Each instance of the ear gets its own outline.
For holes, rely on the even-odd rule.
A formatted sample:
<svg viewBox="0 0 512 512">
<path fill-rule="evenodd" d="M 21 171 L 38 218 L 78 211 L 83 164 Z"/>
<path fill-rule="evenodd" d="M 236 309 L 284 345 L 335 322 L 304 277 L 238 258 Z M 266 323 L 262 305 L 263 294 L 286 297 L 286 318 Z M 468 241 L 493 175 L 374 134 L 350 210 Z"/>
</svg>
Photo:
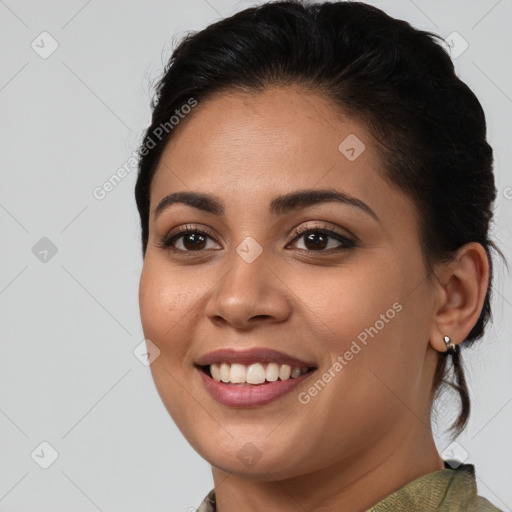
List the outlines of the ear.
<svg viewBox="0 0 512 512">
<path fill-rule="evenodd" d="M 435 308 L 430 341 L 431 347 L 440 352 L 446 352 L 446 346 L 443 340 L 444 336 L 451 337 L 452 343 L 457 344 L 463 341 L 477 322 L 481 312 L 487 291 L 490 277 L 490 267 L 488 258 L 485 250 L 481 244 L 472 242 L 461 247 L 457 252 L 454 258 L 448 262 L 438 265 L 435 271 L 438 281 L 436 286 L 438 294 Z"/>
</svg>

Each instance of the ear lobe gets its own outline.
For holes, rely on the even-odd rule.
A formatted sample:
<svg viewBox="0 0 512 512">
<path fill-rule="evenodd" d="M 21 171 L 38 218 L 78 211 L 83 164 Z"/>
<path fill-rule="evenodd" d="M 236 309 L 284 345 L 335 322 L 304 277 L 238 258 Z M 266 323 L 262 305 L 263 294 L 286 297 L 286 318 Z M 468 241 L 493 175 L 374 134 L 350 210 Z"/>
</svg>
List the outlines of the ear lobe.
<svg viewBox="0 0 512 512">
<path fill-rule="evenodd" d="M 446 263 L 441 264 L 439 271 L 439 285 L 441 289 L 442 302 L 435 313 L 430 342 L 434 349 L 441 352 L 446 352 L 446 346 L 443 340 L 445 336 L 449 336 L 454 344 L 462 342 L 467 336 L 478 320 L 483 306 L 489 283 L 490 275 L 490 267 L 486 251 L 480 243 L 472 242 L 461 247 L 453 259 Z"/>
</svg>

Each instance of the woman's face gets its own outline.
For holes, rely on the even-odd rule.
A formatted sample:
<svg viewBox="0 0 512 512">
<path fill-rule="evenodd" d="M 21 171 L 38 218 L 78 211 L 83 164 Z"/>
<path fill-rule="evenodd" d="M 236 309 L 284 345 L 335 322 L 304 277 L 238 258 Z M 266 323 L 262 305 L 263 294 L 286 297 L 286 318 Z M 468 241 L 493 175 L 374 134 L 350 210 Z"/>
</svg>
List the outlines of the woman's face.
<svg viewBox="0 0 512 512">
<path fill-rule="evenodd" d="M 363 124 L 341 115 L 327 100 L 297 87 L 273 87 L 262 93 L 234 93 L 219 95 L 199 105 L 184 119 L 163 154 L 151 187 L 149 237 L 140 284 L 140 308 L 144 335 L 161 351 L 150 367 L 160 396 L 180 430 L 196 450 L 213 465 L 225 471 L 262 478 L 288 478 L 367 456 L 384 459 L 414 432 L 428 430 L 429 393 L 435 363 L 434 350 L 429 347 L 435 290 L 426 273 L 419 241 L 417 212 L 410 198 L 383 178 L 383 165 L 375 143 Z M 190 202 L 184 194 L 173 202 L 168 195 L 177 193 L 205 195 Z"/>
</svg>

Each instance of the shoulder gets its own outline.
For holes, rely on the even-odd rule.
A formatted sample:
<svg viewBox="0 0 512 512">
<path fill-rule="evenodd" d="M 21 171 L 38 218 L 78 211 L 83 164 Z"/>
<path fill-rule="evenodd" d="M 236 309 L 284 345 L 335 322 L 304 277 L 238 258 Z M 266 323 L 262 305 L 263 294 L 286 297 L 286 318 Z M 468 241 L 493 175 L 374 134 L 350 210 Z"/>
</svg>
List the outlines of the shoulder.
<svg viewBox="0 0 512 512">
<path fill-rule="evenodd" d="M 406 510 L 410 512 L 450 512 L 456 510 L 462 512 L 503 512 L 487 500 L 477 494 L 477 490 L 474 466 L 469 464 L 462 464 L 455 468 L 445 465 L 445 469 L 424 475 L 410 482 L 387 497 L 371 508 L 368 512 L 387 512 L 393 510 Z"/>
<path fill-rule="evenodd" d="M 475 498 L 471 500 L 467 507 L 466 512 L 504 512 L 500 509 L 499 509 L 486 499 L 480 496 L 475 496 Z"/>
<path fill-rule="evenodd" d="M 469 512 L 503 512 L 485 498 L 478 495 L 476 482 L 475 469 L 473 465 L 469 464 L 463 464 L 455 469 L 450 469 L 444 470 L 454 472 L 453 478 L 450 480 L 453 486 L 453 490 L 450 489 L 447 494 L 447 510 L 451 510 L 452 503 L 460 505 L 462 510 Z"/>
</svg>

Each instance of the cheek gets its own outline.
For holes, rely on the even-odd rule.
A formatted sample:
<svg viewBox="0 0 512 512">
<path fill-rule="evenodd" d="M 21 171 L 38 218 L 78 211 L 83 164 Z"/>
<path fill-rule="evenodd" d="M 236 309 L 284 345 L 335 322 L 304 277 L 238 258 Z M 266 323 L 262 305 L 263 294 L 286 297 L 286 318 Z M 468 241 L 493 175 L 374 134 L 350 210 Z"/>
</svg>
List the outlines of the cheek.
<svg viewBox="0 0 512 512">
<path fill-rule="evenodd" d="M 345 391 L 332 398 L 341 402 L 349 401 L 382 404 L 382 394 L 388 398 L 391 392 L 387 389 L 413 389 L 420 374 L 425 349 L 423 340 L 428 330 L 428 315 L 419 316 L 417 312 L 425 298 L 421 287 L 414 290 L 414 276 L 418 277 L 422 273 L 420 268 L 406 271 L 403 265 L 391 259 L 369 264 L 361 258 L 357 263 L 328 272 L 322 271 L 289 275 L 287 280 L 296 295 L 296 304 L 300 311 L 299 316 L 308 317 L 307 324 L 311 327 L 314 340 L 325 354 L 327 366 L 337 361 L 344 367 L 335 374 L 340 375 L 332 389 L 339 386 Z"/>
<path fill-rule="evenodd" d="M 190 336 L 194 312 L 191 306 L 197 299 L 192 286 L 191 292 L 187 292 L 187 284 L 180 280 L 176 271 L 167 269 L 165 265 L 157 264 L 150 257 L 146 256 L 139 284 L 139 304 L 141 321 L 145 339 L 149 340 L 157 346 L 160 352 L 157 358 L 151 363 L 150 370 L 157 390 L 164 405 L 175 422 L 180 425 L 189 414 L 186 409 L 186 403 L 183 399 L 183 389 L 184 377 L 188 368 L 184 363 L 187 358 L 187 352 L 189 348 L 189 340 L 186 333 Z"/>
<path fill-rule="evenodd" d="M 311 269 L 307 272 L 292 272 L 284 279 L 290 286 L 296 297 L 296 306 L 301 310 L 300 315 L 309 318 L 309 323 L 324 342 L 332 354 L 341 353 L 348 349 L 351 341 L 359 338 L 364 341 L 366 331 L 377 323 L 377 330 L 383 332 L 396 316 L 399 306 L 392 307 L 401 297 L 400 282 L 391 269 L 387 272 L 382 272 L 383 265 L 368 264 L 362 259 L 352 264 L 329 269 Z M 384 321 L 380 318 L 384 314 Z"/>
<path fill-rule="evenodd" d="M 183 338 L 178 335 L 179 331 L 189 325 L 194 314 L 193 304 L 198 300 L 198 293 L 190 283 L 185 283 L 179 279 L 178 272 L 168 270 L 154 264 L 150 261 L 145 261 L 139 284 L 139 302 L 141 321 L 145 338 L 149 339 L 155 343 L 161 351 L 161 355 L 167 358 L 172 354 L 176 356 L 181 355 L 186 348 L 185 339 L 182 344 L 178 341 Z"/>
</svg>

